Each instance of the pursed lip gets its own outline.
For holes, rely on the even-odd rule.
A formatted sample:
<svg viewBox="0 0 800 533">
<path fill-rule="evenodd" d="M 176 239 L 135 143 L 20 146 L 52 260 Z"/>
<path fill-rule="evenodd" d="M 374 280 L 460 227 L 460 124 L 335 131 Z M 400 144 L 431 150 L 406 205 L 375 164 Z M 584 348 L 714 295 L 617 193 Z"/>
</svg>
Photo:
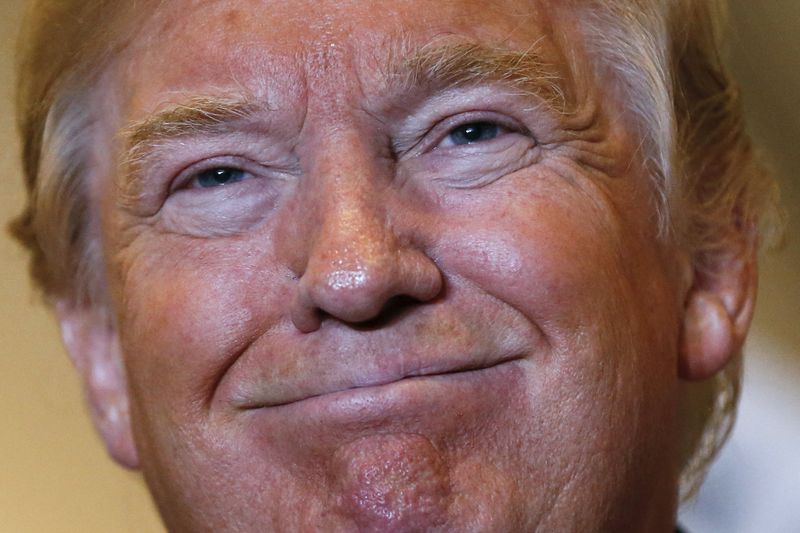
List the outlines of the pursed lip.
<svg viewBox="0 0 800 533">
<path fill-rule="evenodd" d="M 235 399 L 233 403 L 240 410 L 251 410 L 282 407 L 329 396 L 340 396 L 345 393 L 390 386 L 398 383 L 416 379 L 465 375 L 491 369 L 509 363 L 522 359 L 522 355 L 514 354 L 501 357 L 484 357 L 470 358 L 466 361 L 462 358 L 455 358 L 451 360 L 397 372 L 393 375 L 387 376 L 367 376 L 350 382 L 337 385 L 314 387 L 310 390 L 295 394 L 289 393 L 273 397 L 269 394 L 244 394 Z"/>
</svg>

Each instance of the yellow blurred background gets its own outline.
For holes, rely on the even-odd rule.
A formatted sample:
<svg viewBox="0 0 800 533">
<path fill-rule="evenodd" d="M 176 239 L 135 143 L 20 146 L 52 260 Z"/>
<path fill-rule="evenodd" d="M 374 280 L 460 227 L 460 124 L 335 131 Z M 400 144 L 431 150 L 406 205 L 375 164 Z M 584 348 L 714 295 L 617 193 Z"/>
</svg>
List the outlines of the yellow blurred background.
<svg viewBox="0 0 800 533">
<path fill-rule="evenodd" d="M 62 349 L 53 318 L 39 302 L 27 279 L 25 254 L 4 234 L 0 239 L 0 455 L 0 532 L 163 532 L 146 491 L 137 475 L 123 471 L 108 459 L 85 414 L 77 377 Z M 732 3 L 736 29 L 732 49 L 733 64 L 743 88 L 754 135 L 764 144 L 782 183 L 791 223 L 788 242 L 783 252 L 766 255 L 762 262 L 760 298 L 749 355 L 752 361 L 765 360 L 796 388 L 800 383 L 800 246 L 796 224 L 800 217 L 800 83 L 800 2 L 795 0 L 760 2 L 737 0 Z M 0 189 L 0 220 L 4 225 L 23 203 L 23 192 L 17 159 L 18 147 L 13 128 L 13 48 L 24 2 L 12 0 L 0 0 L 0 167 L 8 183 Z M 800 405 L 795 394 L 784 408 L 792 416 L 800 419 Z"/>
</svg>

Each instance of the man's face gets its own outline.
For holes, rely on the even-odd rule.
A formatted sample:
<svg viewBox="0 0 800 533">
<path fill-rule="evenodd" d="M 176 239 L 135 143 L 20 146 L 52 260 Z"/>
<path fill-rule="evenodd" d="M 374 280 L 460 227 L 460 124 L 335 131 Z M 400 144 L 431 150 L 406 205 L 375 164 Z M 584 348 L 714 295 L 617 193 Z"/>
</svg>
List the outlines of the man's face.
<svg viewBox="0 0 800 533">
<path fill-rule="evenodd" d="M 119 127 L 139 144 L 115 148 L 120 172 L 99 186 L 107 263 L 130 390 L 131 416 L 141 465 L 169 527 L 178 530 L 514 530 L 573 531 L 638 529 L 652 523 L 667 523 L 674 509 L 678 322 L 682 296 L 671 250 L 657 240 L 650 181 L 636 155 L 638 140 L 623 118 L 624 103 L 595 72 L 569 2 L 259 1 L 194 2 L 172 1 L 151 19 L 118 71 Z M 545 81 L 559 85 L 563 100 L 547 89 Z"/>
</svg>

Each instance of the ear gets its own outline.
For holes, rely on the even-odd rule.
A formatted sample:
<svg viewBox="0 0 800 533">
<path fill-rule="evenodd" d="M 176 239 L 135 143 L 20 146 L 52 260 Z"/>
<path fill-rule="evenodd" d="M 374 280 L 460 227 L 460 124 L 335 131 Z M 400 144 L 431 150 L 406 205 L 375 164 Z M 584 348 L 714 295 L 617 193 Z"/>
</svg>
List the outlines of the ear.
<svg viewBox="0 0 800 533">
<path fill-rule="evenodd" d="M 702 268 L 695 268 L 693 283 L 687 294 L 684 311 L 679 362 L 679 376 L 686 381 L 698 381 L 710 378 L 722 370 L 741 350 L 752 319 L 755 302 L 757 283 L 757 271 L 754 242 L 743 237 L 739 242 L 725 250 L 709 253 L 702 259 Z"/>
<path fill-rule="evenodd" d="M 94 424 L 104 441 L 111 457 L 120 464 L 131 469 L 139 468 L 139 460 L 131 429 L 127 383 L 117 333 L 106 313 L 86 307 L 77 307 L 65 302 L 58 302 L 55 307 L 64 344 L 83 381 L 84 390 Z"/>
</svg>

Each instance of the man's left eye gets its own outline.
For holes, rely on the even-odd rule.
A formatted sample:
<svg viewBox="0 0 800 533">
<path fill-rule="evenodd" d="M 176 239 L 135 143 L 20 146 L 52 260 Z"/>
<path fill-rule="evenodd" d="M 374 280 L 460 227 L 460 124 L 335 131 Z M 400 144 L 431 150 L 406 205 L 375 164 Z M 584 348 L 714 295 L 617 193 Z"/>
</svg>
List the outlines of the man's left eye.
<svg viewBox="0 0 800 533">
<path fill-rule="evenodd" d="M 499 136 L 501 129 L 497 124 L 485 121 L 479 121 L 466 124 L 457 127 L 450 131 L 446 139 L 447 143 L 456 146 L 462 146 L 492 140 Z"/>
<path fill-rule="evenodd" d="M 247 174 L 244 170 L 228 167 L 216 167 L 198 173 L 192 181 L 191 185 L 198 188 L 212 188 L 232 184 L 246 179 Z"/>
</svg>

